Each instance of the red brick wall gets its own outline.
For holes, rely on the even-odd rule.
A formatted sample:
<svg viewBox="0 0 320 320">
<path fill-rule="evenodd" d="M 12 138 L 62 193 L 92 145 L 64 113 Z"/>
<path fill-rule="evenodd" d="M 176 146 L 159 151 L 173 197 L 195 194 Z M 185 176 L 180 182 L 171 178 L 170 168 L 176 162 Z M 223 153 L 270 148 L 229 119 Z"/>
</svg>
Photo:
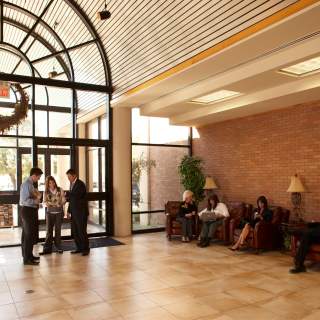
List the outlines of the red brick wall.
<svg viewBox="0 0 320 320">
<path fill-rule="evenodd" d="M 163 209 L 166 202 L 170 200 L 180 200 L 182 196 L 183 188 L 180 183 L 180 179 L 178 173 L 178 167 L 184 155 L 188 154 L 188 148 L 156 147 L 151 147 L 150 152 L 150 159 L 155 160 L 156 162 L 156 168 L 152 168 L 150 172 L 150 192 L 151 210 L 156 210 Z"/>
<path fill-rule="evenodd" d="M 258 115 L 227 121 L 198 128 L 200 138 L 194 140 L 193 145 L 194 154 L 202 157 L 205 161 L 206 174 L 213 176 L 219 187 L 218 192 L 225 201 L 232 200 L 239 200 L 254 203 L 259 195 L 264 195 L 268 198 L 270 203 L 291 208 L 290 195 L 286 191 L 290 182 L 289 176 L 298 173 L 308 192 L 302 195 L 305 214 L 311 216 L 320 215 L 320 183 L 319 179 L 320 167 L 320 102 L 305 104 Z"/>
</svg>

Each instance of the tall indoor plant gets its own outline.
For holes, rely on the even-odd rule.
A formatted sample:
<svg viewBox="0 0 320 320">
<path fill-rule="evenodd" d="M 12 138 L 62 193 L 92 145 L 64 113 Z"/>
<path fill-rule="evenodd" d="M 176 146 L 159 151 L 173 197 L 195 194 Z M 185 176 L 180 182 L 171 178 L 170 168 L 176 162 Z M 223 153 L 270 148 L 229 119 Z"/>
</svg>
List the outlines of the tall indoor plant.
<svg viewBox="0 0 320 320">
<path fill-rule="evenodd" d="M 204 160 L 199 157 L 186 155 L 182 159 L 180 164 L 178 168 L 181 183 L 185 190 L 191 190 L 194 194 L 195 201 L 197 204 L 203 200 L 205 196 L 203 188 L 205 183 L 205 176 L 203 172 L 203 166 Z"/>
</svg>

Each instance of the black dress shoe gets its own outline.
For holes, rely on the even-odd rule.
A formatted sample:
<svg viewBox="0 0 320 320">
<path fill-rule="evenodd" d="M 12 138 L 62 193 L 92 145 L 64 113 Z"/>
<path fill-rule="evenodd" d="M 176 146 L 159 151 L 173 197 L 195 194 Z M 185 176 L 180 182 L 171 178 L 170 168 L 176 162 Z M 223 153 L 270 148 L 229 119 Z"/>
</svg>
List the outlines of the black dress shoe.
<svg viewBox="0 0 320 320">
<path fill-rule="evenodd" d="M 33 256 L 32 259 L 38 261 L 36 260 L 40 260 L 40 257 L 38 256 Z"/>
<path fill-rule="evenodd" d="M 203 244 L 206 240 L 206 238 L 200 238 L 200 242 L 198 243 L 197 244 L 198 247 L 202 247 Z"/>
<path fill-rule="evenodd" d="M 35 265 L 33 266 L 38 265 L 39 265 L 39 261 L 29 260 L 31 261 L 26 261 L 25 260 L 24 265 Z"/>
<path fill-rule="evenodd" d="M 39 255 L 45 255 L 50 254 L 53 252 L 46 251 L 42 251 L 44 252 L 40 252 Z"/>
<path fill-rule="evenodd" d="M 83 251 L 85 252 L 81 252 L 83 253 L 80 255 L 85 256 L 89 255 L 90 251 Z"/>
<path fill-rule="evenodd" d="M 74 254 L 81 253 L 81 251 L 79 250 L 74 250 L 69 253 Z"/>
<path fill-rule="evenodd" d="M 212 238 L 205 238 L 203 242 L 201 243 L 200 247 L 203 248 L 208 247 L 210 245 L 211 239 Z"/>
<path fill-rule="evenodd" d="M 306 267 L 304 266 L 297 266 L 293 268 L 288 271 L 293 274 L 304 272 L 306 272 Z"/>
</svg>

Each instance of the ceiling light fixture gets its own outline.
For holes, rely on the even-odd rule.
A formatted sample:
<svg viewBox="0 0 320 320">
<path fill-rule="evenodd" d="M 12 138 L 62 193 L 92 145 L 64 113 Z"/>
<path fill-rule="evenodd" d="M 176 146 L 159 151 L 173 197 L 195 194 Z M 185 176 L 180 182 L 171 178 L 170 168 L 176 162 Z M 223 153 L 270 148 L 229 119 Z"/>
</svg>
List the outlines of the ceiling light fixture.
<svg viewBox="0 0 320 320">
<path fill-rule="evenodd" d="M 58 74 L 56 70 L 55 69 L 55 62 L 56 58 L 54 56 L 53 59 L 53 68 L 51 72 L 49 72 L 48 77 L 51 79 L 57 77 Z M 56 26 L 57 28 L 58 23 L 59 22 L 55 21 L 53 27 L 54 33 L 56 30 Z"/>
<path fill-rule="evenodd" d="M 103 10 L 98 12 L 97 13 L 97 18 L 102 21 L 102 20 L 106 20 L 110 18 L 111 16 L 111 12 L 107 10 L 107 1 L 105 1 L 105 6 Z"/>
<path fill-rule="evenodd" d="M 318 57 L 312 58 L 296 64 L 280 69 L 279 72 L 282 73 L 292 76 L 304 76 L 312 74 L 320 71 L 320 56 Z"/>
<path fill-rule="evenodd" d="M 239 92 L 228 90 L 218 90 L 220 91 L 216 91 L 204 96 L 199 97 L 190 101 L 193 103 L 206 104 L 210 104 L 225 100 L 241 95 L 241 93 Z"/>
</svg>

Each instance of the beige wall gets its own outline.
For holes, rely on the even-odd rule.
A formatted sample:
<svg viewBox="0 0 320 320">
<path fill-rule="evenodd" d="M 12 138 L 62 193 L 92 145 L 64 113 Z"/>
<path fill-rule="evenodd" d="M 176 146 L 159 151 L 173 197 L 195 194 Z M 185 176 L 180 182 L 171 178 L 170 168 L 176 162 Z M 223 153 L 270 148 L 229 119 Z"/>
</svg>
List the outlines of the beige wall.
<svg viewBox="0 0 320 320">
<path fill-rule="evenodd" d="M 131 154 L 131 109 L 127 108 L 115 108 L 113 111 L 113 185 L 114 207 L 114 230 L 116 236 L 127 236 L 131 234 Z"/>
</svg>

